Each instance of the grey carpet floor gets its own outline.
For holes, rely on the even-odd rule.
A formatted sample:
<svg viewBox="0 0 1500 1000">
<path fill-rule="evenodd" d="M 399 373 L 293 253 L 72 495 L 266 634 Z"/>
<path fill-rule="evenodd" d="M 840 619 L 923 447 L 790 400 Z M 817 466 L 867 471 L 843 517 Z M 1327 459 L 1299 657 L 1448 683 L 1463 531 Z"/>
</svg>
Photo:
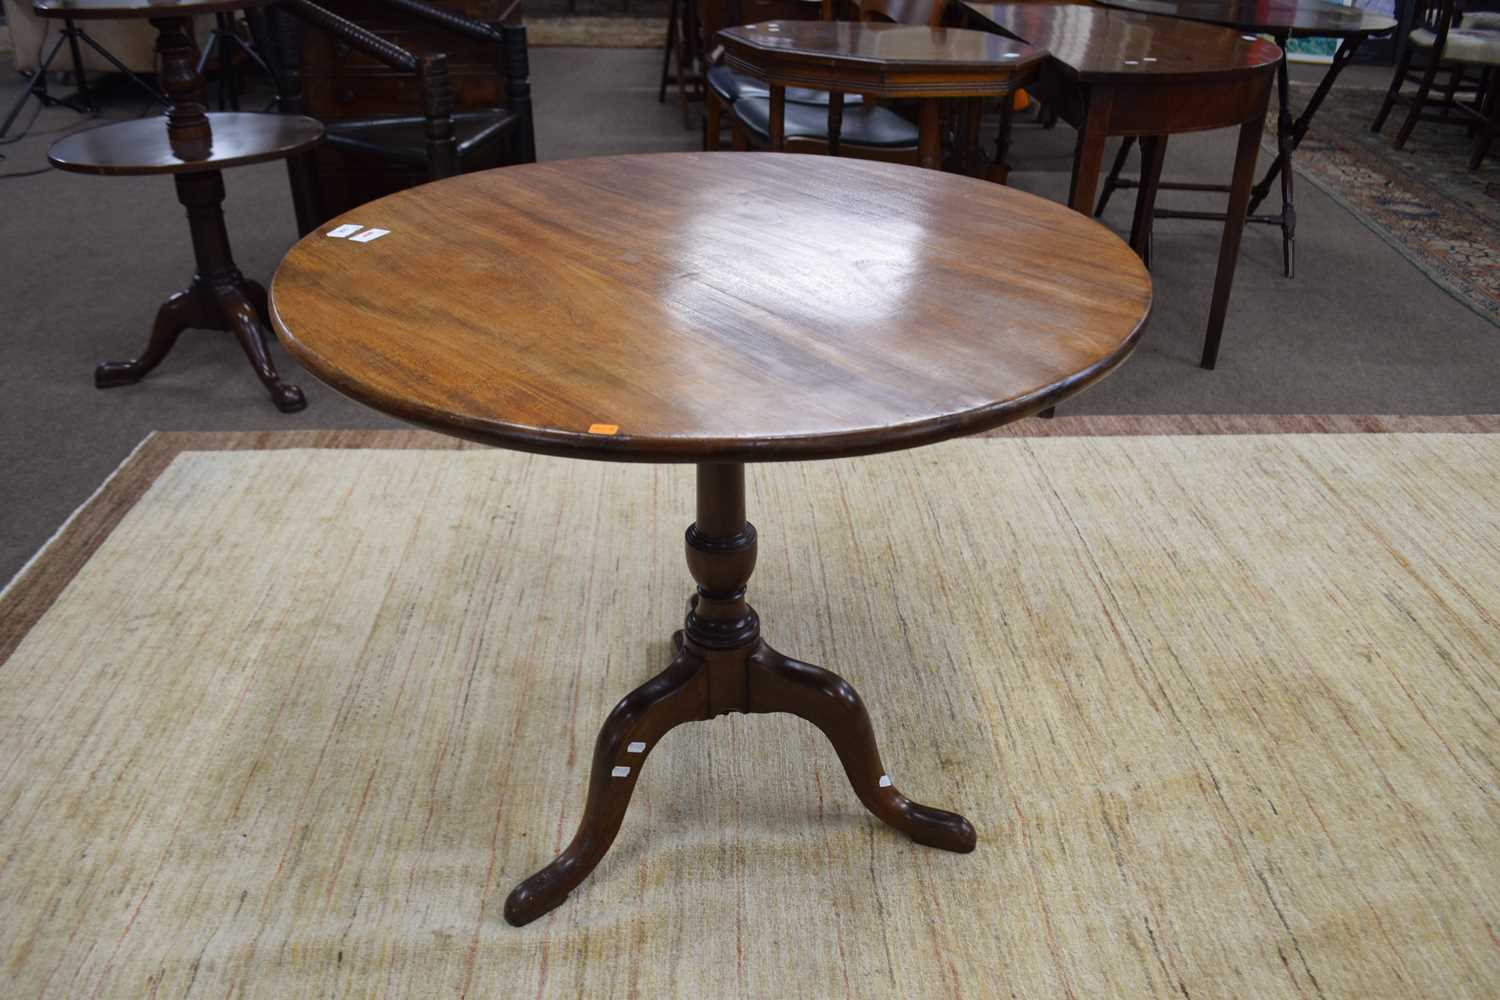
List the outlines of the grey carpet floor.
<svg viewBox="0 0 1500 1000">
<path fill-rule="evenodd" d="M 216 333 L 187 333 L 167 362 L 140 385 L 99 393 L 90 378 L 98 360 L 131 357 L 141 347 L 158 303 L 190 278 L 192 261 L 182 212 L 165 178 L 92 178 L 55 172 L 0 180 L 0 489 L 0 582 L 6 581 L 151 430 L 224 430 L 388 426 L 393 422 L 322 387 L 279 351 L 280 370 L 306 390 L 310 406 L 302 414 L 281 415 L 272 408 L 232 339 Z M 1158 225 L 1155 254 L 1156 312 L 1143 346 L 1116 375 L 1065 407 L 1072 413 L 1267 413 L 1434 414 L 1500 411 L 1500 331 L 1434 285 L 1343 209 L 1306 182 L 1299 184 L 1299 273 L 1293 281 L 1281 277 L 1279 235 L 1269 227 L 1250 227 L 1244 242 L 1218 371 L 1197 369 L 1220 233 L 1212 223 L 1164 222 Z M 684 129 L 679 109 L 654 99 L 659 53 L 641 50 L 538 49 L 533 52 L 539 155 L 545 158 L 697 148 L 698 133 Z M 228 172 L 226 213 L 238 263 L 247 274 L 266 281 L 296 236 L 284 169 L 272 163 Z M 1058 200 L 1066 193 L 1073 135 L 1069 129 L 1021 125 L 1015 138 L 1013 186 Z M 1233 148 L 1229 133 L 1172 139 L 1166 172 L 1173 177 L 1216 180 L 1227 177 Z M 0 174 L 45 168 L 45 149 L 63 131 L 81 124 L 68 110 L 47 110 L 24 141 L 1 147 Z M 1345 85 L 1382 86 L 1388 71 L 1355 69 Z M 1129 198 L 1118 198 L 1105 221 L 1119 231 L 1128 227 Z M 8 82 L 0 88 L 0 108 L 8 107 L 20 88 Z M 131 114 L 130 104 L 115 104 L 110 115 Z"/>
</svg>

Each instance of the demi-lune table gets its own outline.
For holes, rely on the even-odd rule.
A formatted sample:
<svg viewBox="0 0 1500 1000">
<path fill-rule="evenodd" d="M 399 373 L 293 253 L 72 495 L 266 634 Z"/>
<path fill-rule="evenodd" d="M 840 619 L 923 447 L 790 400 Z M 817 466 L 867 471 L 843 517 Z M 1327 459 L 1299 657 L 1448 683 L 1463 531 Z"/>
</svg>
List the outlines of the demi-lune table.
<svg viewBox="0 0 1500 1000">
<path fill-rule="evenodd" d="M 138 359 L 101 363 L 95 370 L 95 385 L 101 389 L 136 383 L 165 359 L 182 331 L 192 328 L 232 332 L 279 411 L 298 412 L 307 404 L 300 388 L 282 381 L 265 344 L 270 332 L 265 289 L 241 273 L 232 257 L 222 209 L 225 192 L 222 169 L 297 156 L 322 140 L 323 125 L 305 116 L 206 111 L 204 81 L 197 68 L 197 50 L 192 34 L 190 15 L 263 5 L 270 0 L 36 0 L 34 11 L 47 18 L 148 18 L 158 33 L 156 51 L 160 64 L 158 79 L 171 101 L 166 119 L 150 118 L 115 123 L 66 136 L 49 149 L 49 163 L 60 170 L 101 175 L 173 175 L 179 200 L 187 212 L 196 268 L 190 286 L 170 296 L 158 311 L 147 346 Z"/>
<path fill-rule="evenodd" d="M 1220 27 L 1076 3 L 986 3 L 967 0 L 962 9 L 969 23 L 1031 44 L 1048 52 L 1033 90 L 1078 132 L 1068 203 L 1079 212 L 1092 213 L 1107 137 L 1141 138 L 1144 166 L 1131 233 L 1131 244 L 1149 260 L 1151 220 L 1169 135 L 1232 127 L 1240 128 L 1226 211 L 1201 363 L 1204 368 L 1214 368 L 1222 338 L 1274 69 L 1283 54 L 1276 45 Z"/>
<path fill-rule="evenodd" d="M 1270 35 L 1284 52 L 1277 66 L 1277 155 L 1261 180 L 1252 187 L 1248 221 L 1279 226 L 1282 232 L 1285 276 L 1294 277 L 1296 224 L 1292 156 L 1306 134 L 1312 120 L 1336 80 L 1366 38 L 1391 32 L 1397 23 L 1393 17 L 1374 11 L 1321 0 L 1098 0 L 1106 6 L 1224 27 L 1232 30 Z M 1335 37 L 1341 42 L 1329 66 L 1300 115 L 1294 121 L 1290 104 L 1288 70 L 1284 51 L 1290 38 Z M 1132 186 L 1140 182 L 1120 177 L 1133 140 L 1126 138 L 1107 177 L 1097 211 L 1101 215 L 1114 188 Z M 1223 220 L 1224 213 L 1161 208 L 1154 213 L 1161 218 Z M 1159 181 L 1155 185 L 1165 190 L 1226 191 L 1223 185 Z M 1282 206 L 1278 213 L 1255 213 L 1280 177 Z"/>
<path fill-rule="evenodd" d="M 859 800 L 880 819 L 924 845 L 965 853 L 975 846 L 976 832 L 963 816 L 915 803 L 898 790 L 881 761 L 870 715 L 849 683 L 820 667 L 783 655 L 767 643 L 745 593 L 756 559 L 758 529 L 746 519 L 745 463 L 842 458 L 924 445 L 1020 419 L 1081 390 L 1124 361 L 1141 334 L 1151 306 L 1151 282 L 1141 261 L 1121 240 L 1087 217 L 1031 195 L 975 179 L 847 158 L 726 152 L 590 158 L 482 171 L 401 192 L 360 207 L 357 222 L 388 231 L 369 243 L 330 238 L 344 223 L 338 218 L 296 244 L 279 267 L 270 290 L 273 323 L 289 348 L 317 377 L 370 406 L 437 431 L 501 447 L 579 459 L 697 464 L 696 517 L 685 535 L 687 566 L 697 585 L 669 667 L 619 701 L 598 733 L 582 821 L 565 851 L 509 894 L 504 916 L 521 926 L 560 904 L 607 853 L 649 753 L 670 729 L 731 712 L 789 712 L 814 723 L 830 738 Z"/>
</svg>

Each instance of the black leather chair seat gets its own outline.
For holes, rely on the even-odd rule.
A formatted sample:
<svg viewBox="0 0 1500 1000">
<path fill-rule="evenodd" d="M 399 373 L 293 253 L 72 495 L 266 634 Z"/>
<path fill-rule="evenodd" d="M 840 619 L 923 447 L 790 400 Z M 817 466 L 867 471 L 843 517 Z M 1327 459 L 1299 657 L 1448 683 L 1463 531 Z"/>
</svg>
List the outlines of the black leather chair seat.
<svg viewBox="0 0 1500 1000">
<path fill-rule="evenodd" d="M 918 140 L 918 127 L 887 108 L 871 105 L 845 108 L 840 133 L 841 144 L 883 148 L 916 147 Z M 788 103 L 784 107 L 784 135 L 786 139 L 801 138 L 827 141 L 827 107 Z M 765 141 L 769 136 L 770 102 L 768 98 L 743 97 L 732 105 L 734 115 L 749 131 Z"/>
<path fill-rule="evenodd" d="M 742 97 L 769 98 L 769 87 L 762 81 L 753 77 L 735 72 L 725 65 L 710 67 L 707 76 L 708 85 L 726 105 L 731 105 Z M 786 88 L 786 102 L 826 107 L 829 102 L 829 92 L 804 88 Z M 862 94 L 845 94 L 845 107 L 864 103 Z"/>
</svg>

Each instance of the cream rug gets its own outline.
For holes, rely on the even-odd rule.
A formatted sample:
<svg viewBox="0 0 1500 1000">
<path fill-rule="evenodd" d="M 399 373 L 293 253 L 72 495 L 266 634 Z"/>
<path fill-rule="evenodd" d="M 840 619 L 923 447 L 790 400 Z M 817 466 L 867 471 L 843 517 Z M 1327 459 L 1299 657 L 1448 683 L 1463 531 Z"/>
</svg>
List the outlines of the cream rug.
<svg viewBox="0 0 1500 1000">
<path fill-rule="evenodd" d="M 526 23 L 528 45 L 534 47 L 643 48 L 662 48 L 665 44 L 667 19 L 663 17 L 580 16 L 543 17 L 527 16 Z"/>
<path fill-rule="evenodd" d="M 680 541 L 693 504 L 690 468 L 609 466 L 457 447 L 412 431 L 378 434 L 155 437 L 0 598 L 0 997 L 479 997 L 1497 997 L 1500 980 L 1500 435 L 1441 433 L 996 437 L 859 460 L 752 468 L 750 492 L 762 548 L 751 594 L 774 645 L 844 673 L 869 701 L 887 766 L 910 795 L 969 815 L 981 840 L 968 857 L 918 848 L 862 811 L 820 734 L 793 718 L 738 716 L 678 729 L 653 753 L 614 851 L 563 907 L 521 931 L 502 922 L 503 896 L 572 836 L 596 728 L 615 699 L 661 667 L 689 586 Z M 1097 432 L 1079 417 L 1036 430 Z"/>
</svg>

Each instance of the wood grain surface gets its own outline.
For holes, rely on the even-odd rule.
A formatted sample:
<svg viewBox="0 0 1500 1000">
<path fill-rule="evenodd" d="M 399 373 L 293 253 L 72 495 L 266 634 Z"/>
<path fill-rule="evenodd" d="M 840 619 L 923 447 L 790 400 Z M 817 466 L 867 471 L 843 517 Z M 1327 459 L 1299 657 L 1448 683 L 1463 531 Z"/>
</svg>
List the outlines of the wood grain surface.
<svg viewBox="0 0 1500 1000">
<path fill-rule="evenodd" d="M 140 17 L 160 18 L 185 16 L 258 7 L 268 4 L 272 0 L 34 0 L 33 9 L 36 14 L 43 17 L 79 19 L 106 19 Z"/>
<path fill-rule="evenodd" d="M 289 348 L 318 377 L 371 406 L 434 429 L 520 450 L 624 461 L 759 461 L 836 457 L 909 447 L 986 429 L 1031 414 L 1085 387 L 1126 358 L 1144 328 L 1151 301 L 1150 277 L 1132 251 L 1105 228 L 1055 203 L 982 181 L 903 167 L 828 157 L 698 153 L 596 158 L 513 167 L 454 178 L 393 195 L 340 217 L 296 245 L 278 269 L 271 291 L 273 325 Z M 325 235 L 345 223 L 391 230 L 368 244 Z"/>
<path fill-rule="evenodd" d="M 73 172 L 108 175 L 164 174 L 212 170 L 284 158 L 315 146 L 324 135 L 321 123 L 306 116 L 236 112 L 208 112 L 209 136 L 205 139 L 174 140 L 160 117 L 133 119 L 79 132 L 57 142 L 48 152 L 48 161 L 56 168 Z"/>
</svg>

